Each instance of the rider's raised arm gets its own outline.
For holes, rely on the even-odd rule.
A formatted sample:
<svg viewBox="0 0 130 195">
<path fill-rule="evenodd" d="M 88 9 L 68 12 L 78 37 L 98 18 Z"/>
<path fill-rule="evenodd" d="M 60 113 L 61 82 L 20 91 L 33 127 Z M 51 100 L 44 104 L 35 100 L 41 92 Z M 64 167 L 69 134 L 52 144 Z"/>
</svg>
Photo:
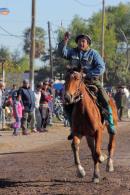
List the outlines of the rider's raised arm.
<svg viewBox="0 0 130 195">
<path fill-rule="evenodd" d="M 67 31 L 64 36 L 64 40 L 61 41 L 58 45 L 58 54 L 62 57 L 67 59 L 71 59 L 70 58 L 71 55 L 72 49 L 67 46 L 69 39 L 69 34 Z"/>
</svg>

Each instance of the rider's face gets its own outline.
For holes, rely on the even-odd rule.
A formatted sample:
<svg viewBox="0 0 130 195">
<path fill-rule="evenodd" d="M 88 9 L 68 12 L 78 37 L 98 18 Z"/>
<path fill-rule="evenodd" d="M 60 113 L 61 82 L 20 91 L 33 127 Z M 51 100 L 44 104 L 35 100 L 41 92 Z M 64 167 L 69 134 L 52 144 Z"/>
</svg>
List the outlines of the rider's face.
<svg viewBox="0 0 130 195">
<path fill-rule="evenodd" d="M 88 49 L 89 47 L 89 45 L 86 39 L 82 38 L 78 40 L 78 47 L 81 51 L 82 49 L 83 51 Z"/>
</svg>

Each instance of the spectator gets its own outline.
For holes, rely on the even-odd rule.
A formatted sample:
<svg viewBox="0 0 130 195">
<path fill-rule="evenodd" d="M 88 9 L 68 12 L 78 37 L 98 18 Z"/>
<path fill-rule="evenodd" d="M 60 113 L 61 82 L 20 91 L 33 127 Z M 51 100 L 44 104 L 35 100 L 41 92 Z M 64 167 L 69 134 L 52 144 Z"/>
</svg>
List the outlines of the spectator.
<svg viewBox="0 0 130 195">
<path fill-rule="evenodd" d="M 3 91 L 5 86 L 3 82 L 1 80 L 0 83 L 0 122 L 2 119 L 2 114 L 3 100 Z"/>
<path fill-rule="evenodd" d="M 124 109 L 126 108 L 127 102 L 127 98 L 124 92 L 124 88 L 122 86 L 118 88 L 114 98 L 115 100 L 118 112 L 119 119 L 121 122 L 123 115 Z"/>
<path fill-rule="evenodd" d="M 38 131 L 41 131 L 41 120 L 40 107 L 39 109 L 40 105 L 41 94 L 41 90 L 42 86 L 40 82 L 38 85 L 37 83 L 35 94 L 35 111 L 36 123 L 36 127 Z"/>
<path fill-rule="evenodd" d="M 125 85 L 124 87 L 124 92 L 127 98 L 129 98 L 130 93 L 129 92 L 129 91 Z"/>
<path fill-rule="evenodd" d="M 42 119 L 41 127 L 43 132 L 47 131 L 46 128 L 49 115 L 49 108 L 48 103 L 51 99 L 51 96 L 48 90 L 48 85 L 49 85 L 48 81 L 44 81 L 43 84 L 42 90 L 41 92 L 40 107 L 40 111 Z"/>
<path fill-rule="evenodd" d="M 128 101 L 128 118 L 130 118 L 130 96 L 129 94 Z"/>
<path fill-rule="evenodd" d="M 24 108 L 21 122 L 22 130 L 23 135 L 28 135 L 29 133 L 27 127 L 27 123 L 30 123 L 31 125 L 31 131 L 33 132 L 37 132 L 37 130 L 35 128 L 35 117 L 34 113 L 35 105 L 35 98 L 34 93 L 31 89 L 29 85 L 29 81 L 28 80 L 24 80 L 23 82 L 23 86 L 19 89 L 18 94 L 22 95 L 21 96 L 22 101 Z"/>
<path fill-rule="evenodd" d="M 49 119 L 48 124 L 51 125 L 52 125 L 53 113 L 54 101 L 55 93 L 55 89 L 53 87 L 53 80 L 51 79 L 50 78 L 49 83 L 48 90 L 51 96 L 51 98 L 49 102 L 48 101 L 49 109 Z"/>
<path fill-rule="evenodd" d="M 13 115 L 15 119 L 15 123 L 13 125 L 13 130 L 14 128 L 13 135 L 16 136 L 19 134 L 19 130 L 21 126 L 21 121 L 23 109 L 24 109 L 22 104 L 21 101 L 21 97 L 22 96 L 18 95 L 14 98 L 16 99 L 13 101 Z"/>
<path fill-rule="evenodd" d="M 4 103 L 5 113 L 5 119 L 11 121 L 12 115 L 12 109 L 13 103 L 12 96 L 8 96 Z"/>
<path fill-rule="evenodd" d="M 130 110 L 129 99 L 130 93 L 127 87 L 125 85 L 124 87 L 124 92 L 126 96 L 127 100 L 126 110 L 127 112 L 127 116 L 129 119 L 129 108 Z"/>
</svg>

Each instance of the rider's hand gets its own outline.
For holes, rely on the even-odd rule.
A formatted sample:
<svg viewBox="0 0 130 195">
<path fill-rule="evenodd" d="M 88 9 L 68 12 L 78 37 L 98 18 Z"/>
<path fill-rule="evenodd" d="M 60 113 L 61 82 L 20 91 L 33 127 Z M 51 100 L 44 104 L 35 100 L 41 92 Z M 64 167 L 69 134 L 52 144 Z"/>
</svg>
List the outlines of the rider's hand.
<svg viewBox="0 0 130 195">
<path fill-rule="evenodd" d="M 70 37 L 70 33 L 69 32 L 65 32 L 64 37 L 64 42 L 66 42 L 67 43 Z"/>
<path fill-rule="evenodd" d="M 86 74 L 84 73 L 82 74 L 83 78 L 86 78 Z"/>
</svg>

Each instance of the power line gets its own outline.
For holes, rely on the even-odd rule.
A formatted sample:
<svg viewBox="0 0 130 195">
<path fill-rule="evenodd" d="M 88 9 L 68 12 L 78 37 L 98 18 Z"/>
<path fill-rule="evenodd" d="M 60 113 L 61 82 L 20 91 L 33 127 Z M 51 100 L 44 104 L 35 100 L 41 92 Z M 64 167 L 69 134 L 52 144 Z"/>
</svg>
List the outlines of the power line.
<svg viewBox="0 0 130 195">
<path fill-rule="evenodd" d="M 74 1 L 82 6 L 87 7 L 94 7 L 101 4 L 101 0 L 99 3 L 95 4 L 88 4 L 84 3 L 79 0 L 72 0 Z"/>
<path fill-rule="evenodd" d="M 1 26 L 0 25 L 0 29 L 8 34 L 8 36 L 11 36 L 16 38 L 20 38 L 20 39 L 24 37 L 23 35 L 16 35 L 11 33 Z"/>
</svg>

